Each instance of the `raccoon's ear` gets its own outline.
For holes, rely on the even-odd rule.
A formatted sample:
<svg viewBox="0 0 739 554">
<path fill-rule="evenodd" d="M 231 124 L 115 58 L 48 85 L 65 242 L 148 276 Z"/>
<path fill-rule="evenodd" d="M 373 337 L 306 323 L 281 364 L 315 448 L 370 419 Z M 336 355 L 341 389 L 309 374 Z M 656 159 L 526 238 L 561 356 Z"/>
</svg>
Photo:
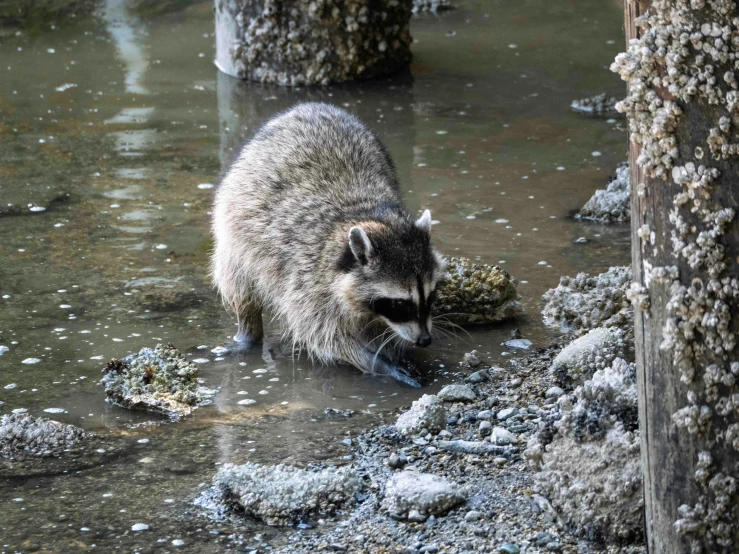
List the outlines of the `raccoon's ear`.
<svg viewBox="0 0 739 554">
<path fill-rule="evenodd" d="M 354 226 L 349 230 L 349 243 L 351 251 L 358 262 L 362 265 L 366 265 L 368 262 L 372 252 L 372 246 L 366 233 L 362 228 Z"/>
<path fill-rule="evenodd" d="M 431 226 L 431 214 L 430 210 L 426 209 L 423 213 L 415 222 L 416 227 L 420 229 L 425 231 L 430 232 Z"/>
</svg>

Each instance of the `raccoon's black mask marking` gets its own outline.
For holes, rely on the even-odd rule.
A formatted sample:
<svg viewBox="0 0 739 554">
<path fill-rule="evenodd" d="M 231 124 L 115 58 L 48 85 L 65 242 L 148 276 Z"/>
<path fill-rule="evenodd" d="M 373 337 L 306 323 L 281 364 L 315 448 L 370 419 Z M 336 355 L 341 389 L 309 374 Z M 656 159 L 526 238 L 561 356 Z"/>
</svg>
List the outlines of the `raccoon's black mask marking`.
<svg viewBox="0 0 739 554">
<path fill-rule="evenodd" d="M 410 300 L 385 298 L 379 298 L 370 302 L 370 307 L 372 311 L 386 318 L 390 321 L 396 323 L 401 323 L 411 321 L 417 319 L 417 306 Z"/>
</svg>

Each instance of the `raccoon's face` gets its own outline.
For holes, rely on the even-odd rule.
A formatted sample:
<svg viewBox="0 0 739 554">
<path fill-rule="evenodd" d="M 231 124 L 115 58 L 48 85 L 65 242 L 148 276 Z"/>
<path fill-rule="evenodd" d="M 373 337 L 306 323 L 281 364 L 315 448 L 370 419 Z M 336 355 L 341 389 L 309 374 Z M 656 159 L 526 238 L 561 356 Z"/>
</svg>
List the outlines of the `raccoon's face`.
<svg viewBox="0 0 739 554">
<path fill-rule="evenodd" d="M 431 344 L 432 317 L 431 311 L 435 298 L 435 288 L 444 271 L 444 261 L 430 243 L 431 214 L 427 209 L 417 221 L 397 227 L 373 223 L 352 227 L 349 233 L 348 250 L 351 256 L 347 269 L 352 285 L 343 289 L 352 307 L 362 310 L 366 316 L 378 318 L 405 340 L 418 346 L 425 347 Z"/>
</svg>

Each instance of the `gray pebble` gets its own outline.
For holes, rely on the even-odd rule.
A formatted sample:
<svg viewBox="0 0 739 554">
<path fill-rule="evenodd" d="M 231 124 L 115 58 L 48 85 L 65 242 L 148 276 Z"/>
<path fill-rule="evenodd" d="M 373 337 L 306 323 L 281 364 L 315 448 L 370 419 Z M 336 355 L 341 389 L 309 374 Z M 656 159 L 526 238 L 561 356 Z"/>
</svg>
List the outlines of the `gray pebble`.
<svg viewBox="0 0 739 554">
<path fill-rule="evenodd" d="M 522 379 L 518 377 L 513 379 L 512 379 L 509 384 L 510 387 L 513 388 L 518 388 L 522 383 Z"/>
<path fill-rule="evenodd" d="M 476 510 L 470 510 L 465 514 L 465 518 L 463 518 L 467 521 L 475 521 L 481 519 L 482 515 L 482 513 Z"/>
<path fill-rule="evenodd" d="M 480 435 L 485 436 L 490 435 L 492 431 L 492 425 L 490 421 L 484 420 L 480 422 L 479 427 L 479 431 Z"/>
<path fill-rule="evenodd" d="M 477 413 L 477 419 L 480 420 L 489 420 L 493 419 L 494 414 L 489 410 L 484 410 Z"/>
<path fill-rule="evenodd" d="M 501 554 L 520 554 L 520 548 L 515 544 L 506 542 L 502 544 L 498 547 L 498 552 Z"/>
<path fill-rule="evenodd" d="M 510 408 L 506 408 L 501 410 L 497 413 L 497 420 L 504 421 L 518 414 L 518 409 L 514 407 Z"/>
<path fill-rule="evenodd" d="M 561 388 L 557 386 L 553 386 L 548 389 L 545 394 L 545 397 L 549 399 L 550 398 L 558 398 L 564 394 L 564 390 Z"/>
</svg>

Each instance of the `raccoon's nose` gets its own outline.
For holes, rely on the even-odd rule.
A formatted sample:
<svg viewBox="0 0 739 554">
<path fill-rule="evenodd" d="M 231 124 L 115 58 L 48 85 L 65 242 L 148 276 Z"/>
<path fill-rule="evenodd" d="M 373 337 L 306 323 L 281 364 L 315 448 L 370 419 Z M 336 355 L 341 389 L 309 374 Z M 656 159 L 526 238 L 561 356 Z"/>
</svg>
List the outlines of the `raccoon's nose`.
<svg viewBox="0 0 739 554">
<path fill-rule="evenodd" d="M 416 345 L 422 347 L 426 347 L 430 345 L 432 341 L 432 339 L 428 334 L 424 334 L 420 336 L 419 337 L 416 342 Z"/>
</svg>

